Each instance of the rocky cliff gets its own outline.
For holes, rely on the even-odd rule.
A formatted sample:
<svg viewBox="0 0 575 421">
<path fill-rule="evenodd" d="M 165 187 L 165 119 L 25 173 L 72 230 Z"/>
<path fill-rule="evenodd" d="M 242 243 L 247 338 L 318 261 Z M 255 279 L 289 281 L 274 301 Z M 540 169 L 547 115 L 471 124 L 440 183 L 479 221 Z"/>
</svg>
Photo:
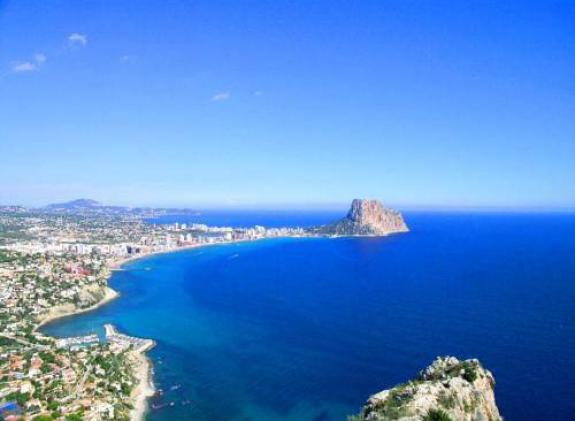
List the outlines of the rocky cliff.
<svg viewBox="0 0 575 421">
<path fill-rule="evenodd" d="M 445 357 L 436 359 L 431 365 L 421 372 L 415 380 L 378 393 L 370 397 L 360 414 L 355 416 L 349 417 L 349 421 L 385 421 L 389 420 L 414 421 L 496 421 L 502 420 L 495 402 L 494 391 L 495 380 L 492 374 L 481 366 L 478 360 L 474 359 L 460 361 L 454 357 Z"/>
<path fill-rule="evenodd" d="M 393 209 L 385 208 L 382 203 L 376 200 L 369 200 L 355 199 L 352 203 L 349 211 L 346 217 L 334 223 L 313 229 L 313 232 L 328 235 L 355 236 L 384 236 L 392 233 L 405 232 L 409 230 L 405 223 L 401 214 Z"/>
</svg>

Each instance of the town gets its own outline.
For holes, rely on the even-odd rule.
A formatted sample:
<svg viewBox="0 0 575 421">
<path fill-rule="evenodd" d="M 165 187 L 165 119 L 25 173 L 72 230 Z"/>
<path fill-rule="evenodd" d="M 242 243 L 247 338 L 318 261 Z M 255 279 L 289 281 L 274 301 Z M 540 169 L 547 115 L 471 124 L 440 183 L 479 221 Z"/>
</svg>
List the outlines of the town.
<svg viewBox="0 0 575 421">
<path fill-rule="evenodd" d="M 312 235 L 302 228 L 266 228 L 259 226 L 247 228 L 213 227 L 196 223 L 153 224 L 146 218 L 163 213 L 122 208 L 88 207 L 76 209 L 62 208 L 29 209 L 12 206 L 0 208 L 0 420 L 131 420 L 141 417 L 144 385 L 149 382 L 149 364 L 142 354 L 153 346 L 153 341 L 124 335 L 108 325 L 104 338 L 87 331 L 86 336 L 67 338 L 53 338 L 41 333 L 41 325 L 57 318 L 92 309 L 117 296 L 106 284 L 112 271 L 128 260 L 153 254 L 207 245 L 280 237 L 298 237 Z"/>
</svg>

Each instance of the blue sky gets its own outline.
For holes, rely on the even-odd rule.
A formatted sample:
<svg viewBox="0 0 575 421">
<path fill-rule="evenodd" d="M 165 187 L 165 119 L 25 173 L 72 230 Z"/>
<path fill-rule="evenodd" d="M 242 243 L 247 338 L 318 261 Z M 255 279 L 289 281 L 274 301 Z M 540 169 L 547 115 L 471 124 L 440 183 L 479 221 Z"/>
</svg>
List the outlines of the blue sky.
<svg viewBox="0 0 575 421">
<path fill-rule="evenodd" d="M 354 197 L 373 197 L 399 207 L 575 208 L 575 3 L 566 1 L 282 1 L 52 1 L 0 0 L 0 203 L 37 205 L 84 196 L 115 204 L 209 206 L 310 206 L 346 203 Z"/>
</svg>

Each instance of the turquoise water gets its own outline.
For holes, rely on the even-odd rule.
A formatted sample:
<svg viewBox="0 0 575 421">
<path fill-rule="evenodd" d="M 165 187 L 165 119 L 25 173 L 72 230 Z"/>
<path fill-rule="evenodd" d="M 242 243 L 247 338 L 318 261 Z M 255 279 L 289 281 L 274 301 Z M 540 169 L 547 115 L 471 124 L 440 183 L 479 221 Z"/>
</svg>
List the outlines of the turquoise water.
<svg viewBox="0 0 575 421">
<path fill-rule="evenodd" d="M 121 292 L 122 297 L 96 311 L 52 323 L 43 330 L 56 336 L 101 332 L 103 323 L 113 323 L 126 333 L 155 339 L 159 345 L 149 353 L 155 365 L 155 383 L 164 393 L 151 401 L 150 421 L 185 420 L 337 420 L 356 412 L 369 395 L 412 377 L 437 355 L 451 354 L 462 358 L 477 357 L 494 372 L 497 380 L 496 397 L 505 420 L 572 420 L 575 413 L 575 274 L 575 216 L 569 215 L 417 214 L 407 214 L 411 233 L 378 239 L 282 239 L 213 247 L 156 256 L 131 263 L 111 278 L 111 286 Z"/>
</svg>

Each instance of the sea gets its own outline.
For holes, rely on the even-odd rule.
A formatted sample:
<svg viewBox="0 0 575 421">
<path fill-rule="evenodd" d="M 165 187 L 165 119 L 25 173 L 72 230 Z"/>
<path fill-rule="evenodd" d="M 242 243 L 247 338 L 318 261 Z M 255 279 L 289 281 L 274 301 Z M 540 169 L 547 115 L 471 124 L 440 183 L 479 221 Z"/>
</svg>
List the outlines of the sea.
<svg viewBox="0 0 575 421">
<path fill-rule="evenodd" d="M 317 421 L 346 420 L 346 416 L 357 413 L 370 395 L 414 377 L 437 356 L 452 355 L 461 359 L 478 358 L 496 377 L 495 395 L 499 409 L 507 421 L 542 420 L 575 420 L 575 214 L 405 212 L 411 232 L 382 238 L 329 238 L 275 239 L 208 247 L 153 256 L 128 263 L 111 277 L 110 284 L 122 296 L 92 312 L 58 320 L 44 327 L 43 331 L 57 337 L 93 333 L 103 334 L 103 324 L 112 323 L 127 334 L 154 339 L 158 345 L 148 354 L 154 365 L 154 384 L 160 392 L 151 400 L 147 421 L 189 420 L 208 421 Z M 149 223 L 198 222 L 221 225 L 307 226 L 327 222 L 340 215 L 329 212 L 212 212 L 199 215 L 161 217 Z"/>
</svg>

